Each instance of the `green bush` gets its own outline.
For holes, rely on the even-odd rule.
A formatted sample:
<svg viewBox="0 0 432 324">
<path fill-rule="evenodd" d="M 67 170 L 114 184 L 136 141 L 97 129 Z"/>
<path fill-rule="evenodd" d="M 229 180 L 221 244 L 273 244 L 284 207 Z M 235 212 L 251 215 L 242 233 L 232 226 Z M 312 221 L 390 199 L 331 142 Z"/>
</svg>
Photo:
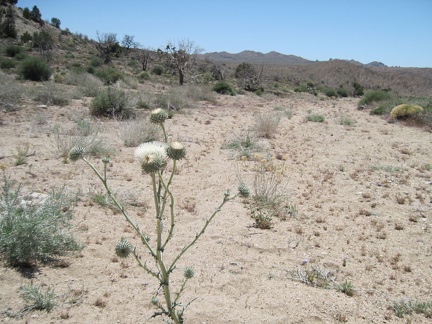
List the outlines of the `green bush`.
<svg viewBox="0 0 432 324">
<path fill-rule="evenodd" d="M 308 116 L 307 114 L 306 120 L 312 122 L 317 122 L 321 123 L 324 122 L 325 118 L 323 115 L 315 114 L 309 114 Z"/>
<path fill-rule="evenodd" d="M 65 254 L 68 252 L 77 250 L 81 247 L 76 241 L 73 235 L 69 232 L 72 206 L 71 200 L 67 198 L 64 192 L 53 192 L 48 195 L 44 195 L 40 194 L 35 196 L 29 195 L 25 196 L 20 194 L 20 188 L 14 190 L 10 182 L 5 176 L 3 185 L 1 189 L 0 204 L 0 252 L 11 265 L 34 264 L 35 261 L 47 261 L 54 257 Z M 30 200 L 28 196 L 35 198 Z"/>
<path fill-rule="evenodd" d="M 5 58 L 2 58 L 0 61 L 0 68 L 5 70 L 14 68 L 16 66 L 16 62 L 13 60 Z"/>
<path fill-rule="evenodd" d="M 381 102 L 386 100 L 390 100 L 392 98 L 391 94 L 387 91 L 381 90 L 372 90 L 367 92 L 366 92 L 363 97 L 359 100 L 358 106 L 363 106 L 368 105 L 375 102 Z"/>
<path fill-rule="evenodd" d="M 6 46 L 6 48 L 4 50 L 6 56 L 10 57 L 14 57 L 19 54 L 23 52 L 23 48 L 19 46 L 15 45 L 8 45 L 10 46 Z"/>
<path fill-rule="evenodd" d="M 114 68 L 110 67 L 108 68 L 96 71 L 94 74 L 96 76 L 104 82 L 104 84 L 108 85 L 113 84 L 122 79 L 123 79 L 123 74 L 119 71 Z"/>
<path fill-rule="evenodd" d="M 337 88 L 337 92 L 336 90 L 338 96 L 341 97 L 348 97 L 348 92 L 347 90 L 343 88 L 339 88 L 338 90 Z"/>
<path fill-rule="evenodd" d="M 333 88 L 325 88 L 323 91 L 326 96 L 329 97 L 338 97 L 336 90 Z"/>
<path fill-rule="evenodd" d="M 51 75 L 51 71 L 46 62 L 36 57 L 28 57 L 21 62 L 20 69 L 20 77 L 26 80 L 39 81 L 44 81 L 49 79 Z"/>
<path fill-rule="evenodd" d="M 231 85 L 226 82 L 222 81 L 219 81 L 214 85 L 212 89 L 216 92 L 222 94 L 235 95 L 235 91 L 232 87 Z"/>
<path fill-rule="evenodd" d="M 115 89 L 110 87 L 104 91 L 98 93 L 98 94 L 92 101 L 90 107 L 90 111 L 91 115 L 101 117 L 117 117 L 121 119 L 128 119 L 134 116 L 133 110 L 128 106 L 128 99 L 125 92 L 121 90 Z"/>
<path fill-rule="evenodd" d="M 89 61 L 91 62 L 89 62 L 92 67 L 98 67 L 103 65 L 103 60 L 99 57 L 94 57 Z"/>
<path fill-rule="evenodd" d="M 159 76 L 163 74 L 164 73 L 164 69 L 163 67 L 159 65 L 156 65 L 152 68 L 151 73 Z"/>
</svg>

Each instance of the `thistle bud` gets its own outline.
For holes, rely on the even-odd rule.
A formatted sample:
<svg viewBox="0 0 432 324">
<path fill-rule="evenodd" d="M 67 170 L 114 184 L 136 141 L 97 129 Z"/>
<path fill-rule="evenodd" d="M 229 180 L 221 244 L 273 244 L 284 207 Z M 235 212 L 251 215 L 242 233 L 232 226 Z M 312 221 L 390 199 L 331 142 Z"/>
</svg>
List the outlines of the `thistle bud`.
<svg viewBox="0 0 432 324">
<path fill-rule="evenodd" d="M 172 159 L 173 160 L 179 160 L 183 159 L 186 155 L 186 150 L 182 143 L 178 142 L 173 142 L 169 147 L 168 145 L 166 152 L 168 157 Z"/>
<path fill-rule="evenodd" d="M 189 267 L 185 268 L 184 272 L 184 276 L 186 279 L 190 279 L 194 277 L 195 273 L 193 268 Z"/>
<path fill-rule="evenodd" d="M 76 146 L 72 148 L 69 153 L 69 159 L 72 161 L 76 161 L 81 158 L 82 158 L 85 150 L 85 148 L 81 146 Z"/>
<path fill-rule="evenodd" d="M 240 196 L 245 198 L 249 197 L 250 193 L 248 187 L 244 184 L 240 184 L 238 188 L 238 193 L 239 191 Z"/>
<path fill-rule="evenodd" d="M 110 161 L 109 157 L 104 157 L 103 156 L 102 161 L 104 164 L 108 164 Z"/>
<path fill-rule="evenodd" d="M 115 250 L 116 255 L 120 257 L 121 258 L 127 258 L 132 251 L 133 249 L 132 245 L 126 240 L 122 238 L 120 242 L 116 245 Z"/>
<path fill-rule="evenodd" d="M 168 112 L 160 108 L 157 108 L 150 113 L 150 121 L 155 124 L 161 124 L 169 117 Z"/>
</svg>

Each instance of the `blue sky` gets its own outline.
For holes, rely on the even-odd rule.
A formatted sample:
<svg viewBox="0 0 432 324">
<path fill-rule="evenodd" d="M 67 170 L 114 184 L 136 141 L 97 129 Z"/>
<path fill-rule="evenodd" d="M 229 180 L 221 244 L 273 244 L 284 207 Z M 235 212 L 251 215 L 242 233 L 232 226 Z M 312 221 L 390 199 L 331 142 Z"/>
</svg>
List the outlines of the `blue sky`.
<svg viewBox="0 0 432 324">
<path fill-rule="evenodd" d="M 266 53 L 272 51 L 300 56 L 310 60 L 327 60 L 331 58 L 352 59 L 365 63 L 378 60 L 389 66 L 416 67 L 432 67 L 432 0 L 256 0 L 219 0 L 215 1 L 199 0 L 125 0 L 121 1 L 101 0 L 19 0 L 17 6 L 31 8 L 36 5 L 42 13 L 42 18 L 49 21 L 54 17 L 61 19 L 61 28 L 84 34 L 92 38 L 96 38 L 96 33 L 115 33 L 120 41 L 125 34 L 135 36 L 134 40 L 149 48 L 156 49 L 165 45 L 169 41 L 175 42 L 184 38 L 192 41 L 206 52 L 226 51 L 232 53 L 237 53 L 244 50 L 252 50 Z"/>
</svg>

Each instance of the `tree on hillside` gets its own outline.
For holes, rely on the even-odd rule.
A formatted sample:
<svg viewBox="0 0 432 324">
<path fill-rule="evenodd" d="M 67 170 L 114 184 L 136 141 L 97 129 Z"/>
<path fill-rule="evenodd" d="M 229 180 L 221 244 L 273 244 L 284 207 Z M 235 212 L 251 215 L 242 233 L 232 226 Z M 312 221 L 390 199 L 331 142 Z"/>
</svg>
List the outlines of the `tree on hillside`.
<svg viewBox="0 0 432 324">
<path fill-rule="evenodd" d="M 54 27 L 59 28 L 60 28 L 61 23 L 60 19 L 54 17 L 51 19 L 51 23 Z"/>
<path fill-rule="evenodd" d="M 147 71 L 148 65 L 152 58 L 151 58 L 153 51 L 149 49 L 143 47 L 139 44 L 136 44 L 138 47 L 136 56 L 137 60 L 141 63 L 142 69 L 143 71 Z"/>
<path fill-rule="evenodd" d="M 6 11 L 5 18 L 1 19 L 0 30 L 0 36 L 3 38 L 13 38 L 15 39 L 17 37 L 17 33 L 15 24 L 15 20 L 13 14 L 12 7 L 8 7 Z"/>
<path fill-rule="evenodd" d="M 101 57 L 105 64 L 111 63 L 113 55 L 114 56 L 118 57 L 121 52 L 121 47 L 117 40 L 117 35 L 113 33 L 105 33 L 101 34 L 98 31 L 97 34 L 96 48 L 99 53 L 99 57 Z"/>
<path fill-rule="evenodd" d="M 131 47 L 135 47 L 136 43 L 134 41 L 134 36 L 128 35 L 124 35 L 122 42 L 122 46 L 125 47 L 128 52 Z"/>
<path fill-rule="evenodd" d="M 164 50 L 158 49 L 158 53 L 162 61 L 164 61 L 168 68 L 170 68 L 177 72 L 179 77 L 179 84 L 182 85 L 184 84 L 185 75 L 189 69 L 193 66 L 196 60 L 198 54 L 203 50 L 196 46 L 192 41 L 188 40 L 182 40 L 177 42 L 177 45 L 171 42 L 169 42 Z"/>
<path fill-rule="evenodd" d="M 23 17 L 26 19 L 31 19 L 30 13 L 30 9 L 27 7 L 26 6 L 23 10 Z"/>
<path fill-rule="evenodd" d="M 47 61 L 49 61 L 51 57 L 51 52 L 49 51 L 53 48 L 54 42 L 54 40 L 51 34 L 46 30 L 42 30 L 38 33 L 39 32 L 34 32 L 33 37 L 33 47 L 38 49 L 42 57 Z"/>
<path fill-rule="evenodd" d="M 0 5 L 8 5 L 6 4 L 16 5 L 18 1 L 19 0 L 1 0 L 0 3 Z"/>
<path fill-rule="evenodd" d="M 235 73 L 235 77 L 240 81 L 241 85 L 245 90 L 250 91 L 256 91 L 261 84 L 262 79 L 263 67 L 259 73 L 253 65 L 249 63 L 244 62 L 237 66 Z"/>
<path fill-rule="evenodd" d="M 36 6 L 34 6 L 30 12 L 30 19 L 31 19 L 36 22 L 40 23 L 42 20 L 42 16 L 40 11 L 38 7 Z"/>
</svg>

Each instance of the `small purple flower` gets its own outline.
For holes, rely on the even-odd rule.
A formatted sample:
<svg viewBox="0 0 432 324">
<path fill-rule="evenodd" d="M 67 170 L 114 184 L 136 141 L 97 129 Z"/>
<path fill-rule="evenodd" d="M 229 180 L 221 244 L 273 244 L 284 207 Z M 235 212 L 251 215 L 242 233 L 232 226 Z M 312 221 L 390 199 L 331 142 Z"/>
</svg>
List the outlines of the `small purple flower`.
<svg viewBox="0 0 432 324">
<path fill-rule="evenodd" d="M 308 259 L 303 259 L 302 263 L 300 264 L 305 265 L 310 261 Z"/>
</svg>

